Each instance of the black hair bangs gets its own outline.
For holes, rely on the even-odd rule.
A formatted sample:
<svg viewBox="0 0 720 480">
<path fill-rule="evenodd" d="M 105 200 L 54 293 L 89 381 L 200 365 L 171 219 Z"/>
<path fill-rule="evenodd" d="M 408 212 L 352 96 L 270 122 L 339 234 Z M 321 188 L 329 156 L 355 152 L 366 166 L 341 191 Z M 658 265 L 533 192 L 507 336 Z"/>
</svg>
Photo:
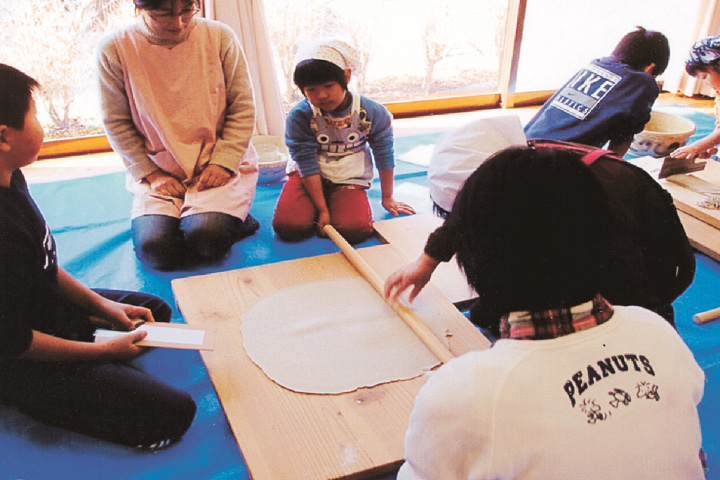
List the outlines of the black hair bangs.
<svg viewBox="0 0 720 480">
<path fill-rule="evenodd" d="M 313 85 L 317 85 L 329 82 L 337 82 L 347 91 L 347 83 L 344 69 L 326 60 L 314 59 L 308 59 L 300 62 L 295 68 L 293 79 L 298 88 L 302 91 L 308 86 Z"/>
</svg>

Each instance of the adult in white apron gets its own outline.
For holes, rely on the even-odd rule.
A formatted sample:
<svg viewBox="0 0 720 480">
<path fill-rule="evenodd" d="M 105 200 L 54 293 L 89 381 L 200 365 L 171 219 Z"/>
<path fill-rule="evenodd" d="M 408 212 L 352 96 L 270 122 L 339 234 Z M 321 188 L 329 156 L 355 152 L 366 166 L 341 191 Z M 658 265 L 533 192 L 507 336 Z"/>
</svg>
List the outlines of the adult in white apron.
<svg viewBox="0 0 720 480">
<path fill-rule="evenodd" d="M 101 44 L 99 55 L 99 76 L 105 129 L 113 149 L 121 156 L 127 168 L 127 188 L 133 195 L 132 226 L 135 251 L 141 261 L 155 268 L 166 270 L 215 261 L 226 256 L 233 243 L 256 231 L 259 224 L 248 214 L 258 177 L 257 158 L 250 144 L 254 126 L 254 101 L 245 59 L 237 38 L 230 28 L 218 22 L 196 17 L 199 7 L 197 0 L 133 0 L 141 15 L 138 22 L 115 33 Z"/>
</svg>

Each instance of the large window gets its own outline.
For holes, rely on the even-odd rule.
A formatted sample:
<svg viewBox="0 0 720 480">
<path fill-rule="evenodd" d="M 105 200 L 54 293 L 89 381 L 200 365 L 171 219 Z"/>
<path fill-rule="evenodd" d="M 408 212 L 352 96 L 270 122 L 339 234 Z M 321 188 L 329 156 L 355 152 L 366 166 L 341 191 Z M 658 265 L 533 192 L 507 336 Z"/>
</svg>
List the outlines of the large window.
<svg viewBox="0 0 720 480">
<path fill-rule="evenodd" d="M 604 0 L 598 1 L 528 0 L 516 87 L 517 91 L 555 90 L 591 59 L 609 55 L 622 36 L 639 26 L 664 33 L 669 39 L 671 46 L 671 61 L 682 62 L 692 44 L 696 17 L 702 0 Z"/>
<path fill-rule="evenodd" d="M 20 69 L 38 80 L 42 87 L 38 100 L 38 109 L 48 140 L 60 138 L 99 134 L 103 133 L 100 123 L 95 72 L 95 50 L 99 40 L 105 33 L 128 21 L 134 14 L 133 2 L 129 0 L 0 0 L 0 61 Z"/>
<path fill-rule="evenodd" d="M 499 106 L 500 101 L 520 92 L 552 91 L 591 58 L 607 55 L 620 37 L 637 25 L 665 32 L 671 41 L 671 64 L 680 65 L 696 33 L 698 11 L 708 6 L 707 0 L 468 0 L 254 0 L 265 7 L 268 34 L 275 49 L 275 62 L 286 108 L 301 98 L 291 79 L 293 45 L 300 40 L 319 37 L 337 37 L 352 43 L 360 50 L 364 63 L 350 87 L 385 103 L 430 112 L 463 102 L 464 108 L 481 106 L 477 98 L 495 98 L 485 105 Z M 43 87 L 39 105 L 47 139 L 102 134 L 96 86 L 95 49 L 102 35 L 130 21 L 135 14 L 132 0 L 0 0 L 0 62 L 12 64 L 38 79 Z M 425 101 L 431 107 L 415 107 Z M 226 2 L 252 0 L 216 0 Z"/>
<path fill-rule="evenodd" d="M 269 34 L 278 54 L 279 69 L 286 103 L 291 105 L 301 96 L 292 83 L 293 54 L 292 47 L 297 41 L 320 37 L 332 37 L 342 39 L 356 46 L 361 54 L 364 65 L 355 80 L 354 88 L 384 103 L 472 94 L 497 90 L 508 0 L 366 0 L 362 2 L 355 0 L 305 0 L 301 2 L 290 0 L 265 0 Z"/>
</svg>

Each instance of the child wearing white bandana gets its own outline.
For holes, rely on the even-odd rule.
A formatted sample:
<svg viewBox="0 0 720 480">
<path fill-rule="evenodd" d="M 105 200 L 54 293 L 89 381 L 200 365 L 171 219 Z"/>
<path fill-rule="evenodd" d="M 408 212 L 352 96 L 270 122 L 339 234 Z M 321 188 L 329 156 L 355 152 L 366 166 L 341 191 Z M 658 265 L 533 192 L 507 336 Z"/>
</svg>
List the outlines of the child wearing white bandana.
<svg viewBox="0 0 720 480">
<path fill-rule="evenodd" d="M 358 54 L 351 46 L 338 40 L 316 40 L 298 44 L 295 60 L 294 82 L 306 97 L 292 108 L 287 117 L 285 140 L 293 161 L 289 167 L 288 180 L 284 186 L 277 204 L 272 227 L 282 240 L 295 241 L 308 237 L 316 227 L 320 234 L 324 226 L 330 224 L 351 243 L 361 242 L 373 233 L 372 214 L 366 190 L 370 187 L 373 176 L 373 162 L 379 173 L 383 207 L 393 215 L 415 213 L 409 205 L 396 201 L 393 196 L 394 164 L 392 116 L 384 106 L 364 96 L 349 91 L 347 86 L 352 74 L 359 67 Z"/>
<path fill-rule="evenodd" d="M 720 99 L 720 34 L 698 41 L 691 49 L 689 57 L 686 62 L 686 70 L 688 74 L 700 80 L 715 91 L 715 110 L 716 118 L 720 118 Z M 697 158 L 707 158 L 717 152 L 716 146 L 720 141 L 720 122 L 716 121 L 716 128 L 711 134 L 699 140 L 677 149 L 671 153 L 671 157 L 692 159 Z"/>
</svg>

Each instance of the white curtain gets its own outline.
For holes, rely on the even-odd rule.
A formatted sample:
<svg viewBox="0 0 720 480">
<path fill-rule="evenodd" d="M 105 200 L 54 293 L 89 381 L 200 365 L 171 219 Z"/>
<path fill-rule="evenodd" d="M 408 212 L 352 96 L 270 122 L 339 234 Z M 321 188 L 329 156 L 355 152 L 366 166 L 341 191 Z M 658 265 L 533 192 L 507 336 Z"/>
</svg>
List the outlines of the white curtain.
<svg viewBox="0 0 720 480">
<path fill-rule="evenodd" d="M 675 65 L 666 72 L 664 90 L 671 92 L 679 92 L 687 96 L 692 96 L 696 94 L 702 94 L 710 96 L 715 94 L 701 82 L 685 73 L 684 66 L 685 55 L 682 62 Z M 720 33 L 720 3 L 716 0 L 703 0 L 700 7 L 693 39 L 693 43 L 705 37 L 716 35 Z M 689 51 L 689 45 L 686 50 Z"/>
<path fill-rule="evenodd" d="M 236 32 L 244 49 L 253 85 L 256 107 L 256 134 L 267 135 L 284 136 L 285 120 L 285 114 L 265 18 L 264 8 L 262 0 L 204 0 L 205 14 L 208 18 L 216 19 L 230 26 Z"/>
</svg>

